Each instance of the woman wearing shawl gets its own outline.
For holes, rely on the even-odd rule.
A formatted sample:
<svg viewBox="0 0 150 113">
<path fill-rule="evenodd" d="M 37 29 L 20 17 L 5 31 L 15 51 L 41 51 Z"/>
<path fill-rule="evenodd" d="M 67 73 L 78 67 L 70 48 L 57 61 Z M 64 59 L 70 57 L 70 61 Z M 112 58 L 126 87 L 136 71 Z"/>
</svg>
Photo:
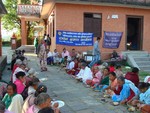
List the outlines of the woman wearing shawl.
<svg viewBox="0 0 150 113">
<path fill-rule="evenodd" d="M 17 113 L 21 113 L 23 103 L 23 99 L 21 95 L 19 94 L 17 94 L 16 90 L 17 92 L 17 88 L 15 84 L 11 83 L 12 84 L 8 84 L 7 88 L 7 92 L 2 100 L 5 104 L 6 105 L 6 109 L 7 109 L 12 112 Z"/>
<path fill-rule="evenodd" d="M 109 68 L 104 68 L 102 78 L 101 76 L 101 80 L 99 84 L 97 85 L 95 85 L 95 87 L 94 91 L 100 91 L 100 92 L 104 90 L 108 87 L 109 83 L 109 75 L 108 77 L 109 73 Z M 93 86 L 93 88 L 94 88 L 94 87 Z"/>
<path fill-rule="evenodd" d="M 26 113 L 30 106 L 31 107 L 33 104 L 34 106 L 34 101 L 37 96 L 41 93 L 46 93 L 47 91 L 47 87 L 44 85 L 39 85 L 38 88 L 37 88 L 35 93 L 29 95 L 26 99 L 23 105 L 22 112 L 22 113 Z"/>
<path fill-rule="evenodd" d="M 121 104 L 124 104 L 130 100 L 135 96 L 139 94 L 139 90 L 138 89 L 131 81 L 127 80 L 124 80 L 126 79 L 122 76 L 121 76 L 117 78 L 117 82 L 119 87 L 122 87 L 122 89 L 119 95 L 115 94 L 112 96 L 112 100 L 115 102 L 121 102 Z"/>
<path fill-rule="evenodd" d="M 111 72 L 109 75 L 109 79 L 111 83 L 110 84 L 108 88 L 106 88 L 106 90 L 107 94 L 112 95 L 114 94 L 114 90 L 116 89 L 117 85 L 117 80 L 115 72 Z"/>
</svg>

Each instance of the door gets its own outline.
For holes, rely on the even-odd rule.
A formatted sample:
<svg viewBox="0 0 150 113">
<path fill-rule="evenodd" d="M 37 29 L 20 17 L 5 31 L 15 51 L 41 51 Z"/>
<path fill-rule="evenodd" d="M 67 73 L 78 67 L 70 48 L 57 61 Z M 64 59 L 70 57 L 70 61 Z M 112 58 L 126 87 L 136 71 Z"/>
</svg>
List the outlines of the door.
<svg viewBox="0 0 150 113">
<path fill-rule="evenodd" d="M 127 50 L 142 50 L 143 42 L 143 17 L 133 16 L 127 16 L 127 28 L 126 32 L 127 30 L 127 35 L 126 46 Z"/>
</svg>

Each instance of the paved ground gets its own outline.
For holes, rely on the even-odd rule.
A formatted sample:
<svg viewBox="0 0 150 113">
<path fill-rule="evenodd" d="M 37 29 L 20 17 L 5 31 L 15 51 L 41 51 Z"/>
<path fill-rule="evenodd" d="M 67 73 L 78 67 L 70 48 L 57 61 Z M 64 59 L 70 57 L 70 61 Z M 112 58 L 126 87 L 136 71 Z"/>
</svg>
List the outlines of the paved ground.
<svg viewBox="0 0 150 113">
<path fill-rule="evenodd" d="M 40 70 L 37 57 L 36 58 L 35 54 L 26 54 L 29 60 L 29 67 L 31 67 L 33 68 L 39 73 L 38 76 L 45 85 L 47 85 L 48 89 L 48 92 L 53 99 L 58 100 L 62 100 L 65 102 L 65 106 L 61 108 L 61 112 L 64 113 L 109 113 L 128 113 L 127 108 L 123 106 L 113 106 L 110 99 L 106 100 L 109 102 L 105 102 L 101 101 L 101 99 L 102 95 L 100 93 L 92 91 L 92 89 L 88 88 L 85 87 L 82 83 L 78 83 L 72 78 L 64 72 L 59 71 L 59 67 L 53 66 L 48 66 L 48 71 L 46 72 L 41 72 L 40 73 L 39 68 Z M 6 68 L 3 74 L 3 78 L 8 81 L 9 81 L 10 76 L 11 72 Z M 10 56 L 12 51 L 8 48 L 3 48 L 3 51 L 9 51 L 6 53 Z M 10 65 L 6 66 L 9 67 L 9 66 Z"/>
</svg>

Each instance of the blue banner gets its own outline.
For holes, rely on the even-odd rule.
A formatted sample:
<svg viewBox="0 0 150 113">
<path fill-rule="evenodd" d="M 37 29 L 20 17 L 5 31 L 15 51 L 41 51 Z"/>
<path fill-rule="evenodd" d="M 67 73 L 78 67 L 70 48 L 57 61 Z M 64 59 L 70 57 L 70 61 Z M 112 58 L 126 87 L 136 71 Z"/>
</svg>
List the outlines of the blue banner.
<svg viewBox="0 0 150 113">
<path fill-rule="evenodd" d="M 124 32 L 104 32 L 104 36 L 103 45 L 104 48 L 108 48 L 115 49 L 119 47 L 120 43 L 123 33 Z"/>
<path fill-rule="evenodd" d="M 56 44 L 71 46 L 93 46 L 93 33 L 87 33 L 79 32 L 65 31 L 57 30 L 56 37 Z"/>
</svg>

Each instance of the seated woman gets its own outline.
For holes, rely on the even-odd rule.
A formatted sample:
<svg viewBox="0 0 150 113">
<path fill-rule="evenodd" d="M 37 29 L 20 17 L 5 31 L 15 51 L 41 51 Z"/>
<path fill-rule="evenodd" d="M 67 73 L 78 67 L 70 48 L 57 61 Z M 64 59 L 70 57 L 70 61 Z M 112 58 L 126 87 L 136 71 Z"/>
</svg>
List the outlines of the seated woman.
<svg viewBox="0 0 150 113">
<path fill-rule="evenodd" d="M 82 62 L 81 65 L 81 69 L 79 73 L 77 74 L 75 78 L 79 81 L 81 81 L 86 84 L 86 80 L 92 80 L 93 76 L 92 78 L 92 72 L 90 68 L 86 66 L 88 65 L 84 62 Z"/>
<path fill-rule="evenodd" d="M 42 109 L 49 107 L 51 107 L 51 99 L 49 95 L 45 93 L 42 93 L 40 94 L 36 97 L 34 101 L 34 105 L 33 105 L 28 109 L 26 113 L 37 113 Z M 58 106 L 57 105 L 57 107 L 58 107 Z"/>
<path fill-rule="evenodd" d="M 86 84 L 91 86 L 92 87 L 97 84 L 100 83 L 102 76 L 102 74 L 99 70 L 98 66 L 95 66 L 93 72 L 93 79 L 91 80 L 86 80 Z"/>
<path fill-rule="evenodd" d="M 116 90 L 117 84 L 117 78 L 115 73 L 113 72 L 112 71 L 109 75 L 109 79 L 111 83 L 110 84 L 108 88 L 106 88 L 107 95 L 108 93 L 111 97 L 114 93 L 115 88 Z"/>
<path fill-rule="evenodd" d="M 15 84 L 11 83 L 9 84 L 8 84 L 7 88 L 7 92 L 2 100 L 5 104 L 6 108 L 7 109 L 12 112 L 15 113 L 21 113 L 23 103 L 23 99 L 21 95 L 19 93 L 18 95 L 16 91 L 17 91 L 16 87 L 17 88 Z"/>
<path fill-rule="evenodd" d="M 25 75 L 27 75 L 23 72 L 21 71 L 17 73 L 16 76 L 17 78 L 15 82 L 13 83 L 16 85 L 17 89 L 17 93 L 20 94 L 24 91 L 25 87 Z"/>
<path fill-rule="evenodd" d="M 116 68 L 115 72 L 117 77 L 122 76 L 123 76 L 123 74 L 122 70 L 121 65 L 117 65 Z"/>
<path fill-rule="evenodd" d="M 38 88 L 37 88 L 35 93 L 29 95 L 26 99 L 23 105 L 22 112 L 22 113 L 26 113 L 29 107 L 32 107 L 30 106 L 34 105 L 34 101 L 37 96 L 41 93 L 46 93 L 47 91 L 47 87 L 44 85 L 39 85 Z"/>
<path fill-rule="evenodd" d="M 121 102 L 119 103 L 124 104 L 130 100 L 136 95 L 138 95 L 139 91 L 135 85 L 130 81 L 128 80 L 124 80 L 126 79 L 122 76 L 121 76 L 117 78 L 118 87 L 122 87 L 122 91 L 121 89 L 120 94 L 114 94 L 112 97 L 113 102 Z"/>
<path fill-rule="evenodd" d="M 52 108 L 49 107 L 41 109 L 38 113 L 60 113 L 60 110 L 58 109 L 53 110 Z"/>
<path fill-rule="evenodd" d="M 146 76 L 144 80 L 145 83 L 149 83 L 150 85 L 150 76 Z"/>
<path fill-rule="evenodd" d="M 115 70 L 115 63 L 113 62 L 112 61 L 109 67 L 110 72 L 114 72 Z"/>
<path fill-rule="evenodd" d="M 141 82 L 138 87 L 140 91 L 141 92 L 139 96 L 135 97 L 131 100 L 128 102 L 130 104 L 134 106 L 136 106 L 140 108 L 145 104 L 146 104 L 150 105 L 150 84 L 148 83 Z"/>
<path fill-rule="evenodd" d="M 92 71 L 93 72 L 94 72 L 94 68 L 95 66 L 99 67 L 102 63 L 100 59 L 99 61 L 94 64 L 91 69 Z"/>
<path fill-rule="evenodd" d="M 109 73 L 109 68 L 104 68 L 102 75 L 102 76 L 101 80 L 99 84 L 95 85 L 94 91 L 100 91 L 101 92 L 105 90 L 103 89 L 106 89 L 108 87 L 109 83 L 109 75 L 108 77 Z"/>
</svg>

